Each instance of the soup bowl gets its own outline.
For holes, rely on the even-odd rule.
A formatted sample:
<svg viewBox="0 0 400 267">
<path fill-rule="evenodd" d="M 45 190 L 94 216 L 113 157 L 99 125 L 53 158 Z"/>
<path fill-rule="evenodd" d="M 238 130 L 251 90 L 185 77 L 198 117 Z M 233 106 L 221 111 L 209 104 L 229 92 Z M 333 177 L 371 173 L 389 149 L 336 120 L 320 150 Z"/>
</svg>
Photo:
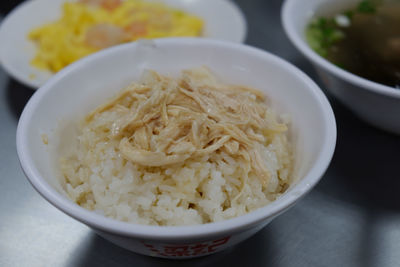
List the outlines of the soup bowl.
<svg viewBox="0 0 400 267">
<path fill-rule="evenodd" d="M 264 51 L 244 45 L 214 40 L 185 38 L 173 38 L 127 44 L 107 49 L 75 63 L 58 73 L 32 96 L 21 115 L 17 131 L 17 151 L 24 172 L 35 189 L 48 201 L 66 214 L 87 225 L 104 238 L 129 250 L 146 255 L 169 258 L 188 258 L 201 256 L 216 252 L 233 245 L 251 236 L 268 224 L 271 220 L 290 208 L 312 189 L 321 178 L 329 164 L 334 151 L 336 139 L 336 128 L 334 116 L 329 103 L 317 85 L 298 69 L 281 59 Z M 84 209 L 70 200 L 65 193 L 58 168 L 58 160 L 60 156 L 60 146 L 68 145 L 73 135 L 72 125 L 78 122 L 92 109 L 106 100 L 132 81 L 137 80 L 143 70 L 152 69 L 164 74 L 176 75 L 183 69 L 199 66 L 206 65 L 224 82 L 234 84 L 242 84 L 256 88 L 264 92 L 277 110 L 289 114 L 291 118 L 290 137 L 294 146 L 294 159 L 293 182 L 284 194 L 272 203 L 248 214 L 224 221 L 190 226 L 155 226 L 134 224 L 107 218 L 95 212 Z"/>
<path fill-rule="evenodd" d="M 305 33 L 306 28 L 313 17 L 321 15 L 323 16 L 336 14 L 356 5 L 360 0 L 286 0 L 283 5 L 281 17 L 284 29 L 287 35 L 296 48 L 313 64 L 318 74 L 328 91 L 364 121 L 376 127 L 396 134 L 400 134 L 400 100 L 400 90 L 393 87 L 388 86 L 371 81 L 353 74 L 333 64 L 321 56 L 311 49 L 306 40 Z"/>
</svg>

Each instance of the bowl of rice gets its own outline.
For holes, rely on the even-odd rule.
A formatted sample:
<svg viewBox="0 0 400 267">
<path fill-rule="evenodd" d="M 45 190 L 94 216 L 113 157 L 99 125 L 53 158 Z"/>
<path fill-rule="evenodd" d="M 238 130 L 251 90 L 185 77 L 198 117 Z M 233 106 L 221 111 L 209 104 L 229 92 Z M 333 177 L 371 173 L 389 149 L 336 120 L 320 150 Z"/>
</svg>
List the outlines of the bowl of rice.
<svg viewBox="0 0 400 267">
<path fill-rule="evenodd" d="M 50 203 L 68 215 L 87 225 L 104 238 L 129 250 L 146 255 L 168 258 L 190 258 L 212 254 L 243 241 L 260 230 L 276 217 L 291 207 L 316 185 L 330 163 L 336 143 L 336 124 L 330 104 L 316 84 L 298 69 L 281 59 L 264 51 L 244 45 L 215 40 L 187 38 L 169 38 L 128 44 L 107 49 L 77 62 L 61 71 L 35 93 L 26 106 L 21 116 L 17 131 L 17 152 L 24 172 L 35 189 Z"/>
</svg>

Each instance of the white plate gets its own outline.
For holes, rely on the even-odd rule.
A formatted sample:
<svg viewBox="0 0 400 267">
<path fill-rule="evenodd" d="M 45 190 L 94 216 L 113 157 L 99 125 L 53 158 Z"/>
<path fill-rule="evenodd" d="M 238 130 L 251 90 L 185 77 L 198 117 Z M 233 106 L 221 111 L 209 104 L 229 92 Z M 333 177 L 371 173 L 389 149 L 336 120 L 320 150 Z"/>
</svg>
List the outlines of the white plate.
<svg viewBox="0 0 400 267">
<path fill-rule="evenodd" d="M 34 55 L 35 51 L 35 47 L 33 43 L 27 39 L 27 35 L 30 30 L 47 22 L 53 21 L 57 19 L 61 16 L 61 7 L 62 3 L 70 0 L 29 0 L 24 2 L 14 9 L 3 21 L 0 27 L 0 61 L 4 69 L 13 77 L 20 82 L 35 89 L 44 84 L 53 74 L 42 70 L 37 69 L 29 64 Z M 188 12 L 200 16 L 205 22 L 205 26 L 204 37 L 225 40 L 235 42 L 244 42 L 247 28 L 245 17 L 237 6 L 228 0 L 160 0 L 168 5 L 179 8 Z"/>
</svg>

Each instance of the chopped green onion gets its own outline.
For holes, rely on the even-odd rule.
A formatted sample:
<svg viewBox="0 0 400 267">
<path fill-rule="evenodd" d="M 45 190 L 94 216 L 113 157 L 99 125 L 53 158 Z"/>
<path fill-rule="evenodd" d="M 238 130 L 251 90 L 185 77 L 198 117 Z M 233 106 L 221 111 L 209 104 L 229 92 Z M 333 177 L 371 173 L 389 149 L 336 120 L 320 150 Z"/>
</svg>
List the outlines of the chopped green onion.
<svg viewBox="0 0 400 267">
<path fill-rule="evenodd" d="M 359 3 L 357 7 L 357 11 L 363 13 L 369 13 L 369 14 L 377 12 L 376 11 L 376 4 L 369 0 L 364 0 Z"/>
<path fill-rule="evenodd" d="M 336 23 L 334 19 L 319 18 L 311 22 L 309 26 L 306 31 L 306 38 L 312 49 L 314 50 L 322 56 L 327 56 L 328 50 L 334 43 L 344 38 L 344 33 L 339 29 L 337 27 Z"/>
</svg>

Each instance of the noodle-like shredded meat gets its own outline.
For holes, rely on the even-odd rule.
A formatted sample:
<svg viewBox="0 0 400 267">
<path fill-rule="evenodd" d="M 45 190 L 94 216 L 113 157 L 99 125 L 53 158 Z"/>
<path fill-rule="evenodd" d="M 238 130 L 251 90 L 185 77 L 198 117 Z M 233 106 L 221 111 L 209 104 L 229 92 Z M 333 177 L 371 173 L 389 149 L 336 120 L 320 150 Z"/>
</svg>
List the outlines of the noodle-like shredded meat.
<svg viewBox="0 0 400 267">
<path fill-rule="evenodd" d="M 203 68 L 184 71 L 181 79 L 177 80 L 149 71 L 145 75 L 143 84 L 133 84 L 109 102 L 99 107 L 87 116 L 86 121 L 88 123 L 104 111 L 112 109 L 119 114 L 118 118 L 113 124 L 110 130 L 114 138 L 120 138 L 119 149 L 122 156 L 127 160 L 143 166 L 156 167 L 182 163 L 189 159 L 194 159 L 207 156 L 218 151 L 223 152 L 234 158 L 240 158 L 244 168 L 253 170 L 264 186 L 269 183 L 270 174 L 259 148 L 260 145 L 268 145 L 276 134 L 284 133 L 287 129 L 286 125 L 277 121 L 276 116 L 272 116 L 262 93 L 258 91 L 247 87 L 223 85 L 218 82 L 208 69 Z"/>
</svg>

